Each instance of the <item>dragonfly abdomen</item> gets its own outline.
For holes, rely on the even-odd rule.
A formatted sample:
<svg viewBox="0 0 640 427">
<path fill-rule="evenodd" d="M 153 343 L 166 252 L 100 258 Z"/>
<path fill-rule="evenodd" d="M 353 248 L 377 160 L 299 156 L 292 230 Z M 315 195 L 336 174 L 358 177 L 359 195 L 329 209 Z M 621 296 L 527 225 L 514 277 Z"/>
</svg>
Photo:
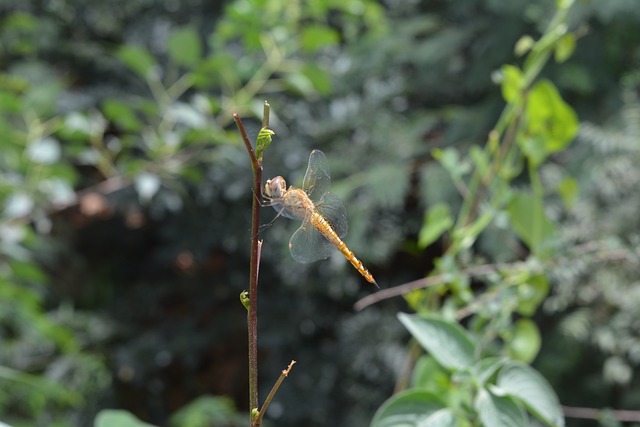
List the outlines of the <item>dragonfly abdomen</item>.
<svg viewBox="0 0 640 427">
<path fill-rule="evenodd" d="M 372 275 L 368 270 L 336 233 L 324 217 L 317 212 L 313 212 L 313 216 L 311 221 L 313 226 L 327 238 L 351 263 L 362 276 L 369 282 L 377 286 L 378 286 Z"/>
</svg>

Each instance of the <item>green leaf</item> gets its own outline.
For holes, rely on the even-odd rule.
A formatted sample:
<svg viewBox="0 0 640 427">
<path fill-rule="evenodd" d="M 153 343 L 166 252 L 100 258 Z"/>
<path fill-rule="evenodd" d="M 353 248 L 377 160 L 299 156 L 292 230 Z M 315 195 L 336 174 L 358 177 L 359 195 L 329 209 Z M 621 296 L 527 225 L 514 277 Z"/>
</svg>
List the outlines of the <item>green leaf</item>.
<svg viewBox="0 0 640 427">
<path fill-rule="evenodd" d="M 437 393 L 446 393 L 451 387 L 451 375 L 440 365 L 437 362 L 431 355 L 422 355 L 417 361 L 413 371 L 411 384 L 413 388 L 427 389 Z"/>
<path fill-rule="evenodd" d="M 576 44 L 576 40 L 575 35 L 571 33 L 568 33 L 563 36 L 558 41 L 555 47 L 554 55 L 556 62 L 561 63 L 566 61 L 573 53 L 575 49 Z"/>
<path fill-rule="evenodd" d="M 496 357 L 489 357 L 481 360 L 472 367 L 472 371 L 478 384 L 483 385 L 489 381 L 494 375 L 505 363 L 505 359 Z"/>
<path fill-rule="evenodd" d="M 338 43 L 339 39 L 338 33 L 333 29 L 325 26 L 315 25 L 311 25 L 306 27 L 302 30 L 301 39 L 302 48 L 308 52 L 312 52 L 322 48 L 332 46 Z"/>
<path fill-rule="evenodd" d="M 102 410 L 97 415 L 94 421 L 94 427 L 115 427 L 113 426 L 122 427 L 156 427 L 156 426 L 143 422 L 127 411 L 123 410 Z"/>
<path fill-rule="evenodd" d="M 198 34 L 195 28 L 191 26 L 186 26 L 173 31 L 169 37 L 167 44 L 169 58 L 176 63 L 188 67 L 194 67 L 200 60 L 202 56 L 202 43 Z"/>
<path fill-rule="evenodd" d="M 543 275 L 534 275 L 518 286 L 518 291 L 519 303 L 517 309 L 518 313 L 525 316 L 532 316 L 542 302 L 547 296 L 549 292 L 549 284 L 547 276 Z"/>
<path fill-rule="evenodd" d="M 435 241 L 445 232 L 450 229 L 454 222 L 447 204 L 443 203 L 437 203 L 430 208 L 425 214 L 422 228 L 419 233 L 418 242 L 418 246 L 423 249 L 425 248 Z"/>
<path fill-rule="evenodd" d="M 118 49 L 116 55 L 132 70 L 144 79 L 148 78 L 154 66 L 156 66 L 156 62 L 153 56 L 146 50 L 140 47 L 133 45 L 124 45 Z"/>
<path fill-rule="evenodd" d="M 426 424 L 430 418 L 432 416 L 445 407 L 444 403 L 436 394 L 423 390 L 409 390 L 395 395 L 386 401 L 376 412 L 369 427 L 421 427 L 434 424 Z"/>
<path fill-rule="evenodd" d="M 307 78 L 315 90 L 317 92 L 323 95 L 327 95 L 331 93 L 332 87 L 332 83 L 331 76 L 328 72 L 317 65 L 313 63 L 307 63 L 302 67 L 302 72 Z"/>
<path fill-rule="evenodd" d="M 534 193 L 524 192 L 520 192 L 515 194 L 507 208 L 510 215 L 511 223 L 516 233 L 527 245 L 534 254 L 542 258 L 549 253 L 550 243 L 555 234 L 555 229 L 554 225 L 546 216 L 543 209 L 543 203 Z"/>
<path fill-rule="evenodd" d="M 128 103 L 115 99 L 109 99 L 104 102 L 102 106 L 102 110 L 106 118 L 114 123 L 123 130 L 125 131 L 134 133 L 142 129 L 142 125 L 136 115 L 136 113 Z"/>
<path fill-rule="evenodd" d="M 513 398 L 497 396 L 485 389 L 481 389 L 478 394 L 474 403 L 477 412 L 483 426 L 488 427 L 525 427 L 529 425 L 525 412 L 516 402 Z"/>
<path fill-rule="evenodd" d="M 450 370 L 461 370 L 470 367 L 474 362 L 475 345 L 463 329 L 456 323 L 451 322 L 431 317 L 422 317 L 418 315 L 410 315 L 403 313 L 399 313 L 398 318 L 425 350 L 427 350 L 441 365 Z"/>
<path fill-rule="evenodd" d="M 532 321 L 528 319 L 519 319 L 514 325 L 512 335 L 508 341 L 507 339 L 507 350 L 510 357 L 528 364 L 533 361 L 538 354 L 541 346 L 541 339 L 539 330 L 536 324 Z"/>
<path fill-rule="evenodd" d="M 509 65 L 504 65 L 502 69 L 503 78 L 502 83 L 502 93 L 503 97 L 506 102 L 512 102 L 522 95 L 523 76 L 521 70 L 517 67 Z"/>
<path fill-rule="evenodd" d="M 545 423 L 551 426 L 564 426 L 564 420 L 558 399 L 554 391 L 545 379 L 536 371 L 527 365 L 519 362 L 511 362 L 500 371 L 497 382 L 497 389 L 501 393 L 505 393 L 521 401 L 528 409 L 532 414 Z"/>
<path fill-rule="evenodd" d="M 272 136 L 275 132 L 267 128 L 262 127 L 259 133 L 256 142 L 256 154 L 259 161 L 262 162 L 263 154 L 270 145 L 272 141 Z"/>
<path fill-rule="evenodd" d="M 209 396 L 205 395 L 200 397 L 177 411 L 170 418 L 169 425 L 177 427 L 223 426 L 237 425 L 236 421 L 238 415 L 235 409 L 233 402 L 230 398 L 221 396 Z"/>
<path fill-rule="evenodd" d="M 567 210 L 571 210 L 577 198 L 579 190 L 579 186 L 577 182 L 574 178 L 570 177 L 565 177 L 562 181 L 558 186 L 557 190 L 563 201 L 564 205 Z"/>
<path fill-rule="evenodd" d="M 519 138 L 518 142 L 527 156 L 534 161 L 534 166 L 538 165 L 549 155 L 562 150 L 573 140 L 578 130 L 578 120 L 575 112 L 561 97 L 555 86 L 549 80 L 542 80 L 535 84 L 529 92 L 526 109 L 527 125 L 526 138 Z"/>
</svg>

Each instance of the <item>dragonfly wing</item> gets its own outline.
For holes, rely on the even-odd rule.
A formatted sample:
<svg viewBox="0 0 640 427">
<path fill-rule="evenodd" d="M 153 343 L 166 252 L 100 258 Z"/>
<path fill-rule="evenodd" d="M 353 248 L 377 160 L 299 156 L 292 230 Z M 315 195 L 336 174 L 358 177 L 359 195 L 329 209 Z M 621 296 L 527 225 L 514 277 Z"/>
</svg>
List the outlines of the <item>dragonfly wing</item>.
<svg viewBox="0 0 640 427">
<path fill-rule="evenodd" d="M 294 234 L 291 239 L 289 245 L 291 254 L 295 261 L 301 263 L 310 263 L 321 259 L 325 259 L 330 256 L 333 249 L 331 242 L 327 239 L 309 223 L 305 222 Z"/>
<path fill-rule="evenodd" d="M 312 151 L 309 158 L 308 167 L 304 177 L 302 189 L 307 193 L 312 200 L 316 200 L 329 190 L 331 182 L 327 160 L 323 152 L 317 149 Z"/>
<path fill-rule="evenodd" d="M 325 218 L 339 237 L 342 238 L 348 233 L 348 226 L 346 210 L 340 198 L 333 193 L 329 192 L 323 194 L 320 200 L 315 205 L 317 212 Z"/>
</svg>

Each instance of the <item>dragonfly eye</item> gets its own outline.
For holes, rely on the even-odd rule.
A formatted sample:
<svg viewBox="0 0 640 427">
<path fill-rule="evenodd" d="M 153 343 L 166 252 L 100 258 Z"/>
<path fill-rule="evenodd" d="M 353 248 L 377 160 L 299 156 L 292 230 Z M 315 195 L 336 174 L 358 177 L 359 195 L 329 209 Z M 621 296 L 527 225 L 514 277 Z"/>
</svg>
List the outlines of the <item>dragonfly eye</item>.
<svg viewBox="0 0 640 427">
<path fill-rule="evenodd" d="M 279 176 L 274 178 L 266 181 L 265 188 L 265 193 L 267 197 L 272 198 L 282 198 L 286 190 L 286 182 L 283 177 Z"/>
</svg>

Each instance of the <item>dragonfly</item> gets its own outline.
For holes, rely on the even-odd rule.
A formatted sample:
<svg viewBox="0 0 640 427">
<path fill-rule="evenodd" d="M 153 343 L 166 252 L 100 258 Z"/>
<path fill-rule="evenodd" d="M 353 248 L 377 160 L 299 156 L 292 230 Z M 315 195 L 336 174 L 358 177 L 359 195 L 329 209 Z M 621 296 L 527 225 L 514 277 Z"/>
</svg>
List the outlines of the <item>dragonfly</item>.
<svg viewBox="0 0 640 427">
<path fill-rule="evenodd" d="M 329 192 L 331 181 L 327 160 L 323 152 L 316 149 L 311 152 L 306 172 L 303 180 L 302 189 L 291 186 L 287 188 L 286 180 L 280 175 L 266 181 L 263 194 L 269 205 L 277 211 L 278 215 L 291 219 L 302 220 L 302 224 L 292 236 L 289 243 L 290 252 L 295 261 L 302 263 L 309 263 L 328 258 L 331 254 L 334 248 L 341 252 L 367 281 L 379 287 L 371 273 L 365 268 L 363 264 L 347 246 L 342 239 L 346 236 L 348 229 L 346 210 L 340 198 L 333 193 Z"/>
</svg>

